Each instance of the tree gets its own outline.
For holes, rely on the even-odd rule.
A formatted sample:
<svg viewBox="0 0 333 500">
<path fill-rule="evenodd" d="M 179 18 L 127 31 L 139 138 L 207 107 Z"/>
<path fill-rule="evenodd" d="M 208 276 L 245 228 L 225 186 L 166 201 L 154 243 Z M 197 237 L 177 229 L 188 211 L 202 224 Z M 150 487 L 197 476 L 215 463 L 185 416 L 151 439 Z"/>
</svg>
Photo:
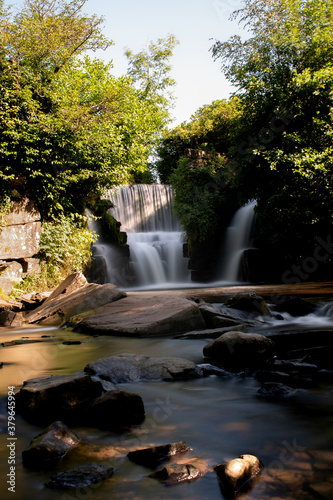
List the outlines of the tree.
<svg viewBox="0 0 333 500">
<path fill-rule="evenodd" d="M 98 197 L 108 188 L 132 179 L 133 173 L 144 171 L 147 167 L 148 159 L 157 136 L 164 124 L 164 116 L 160 100 L 143 97 L 130 76 L 115 78 L 112 74 L 112 65 L 87 56 L 86 51 L 107 48 L 112 42 L 106 39 L 102 33 L 103 19 L 95 16 L 86 16 L 82 10 L 87 0 L 27 0 L 20 14 L 12 15 L 10 9 L 2 8 L 0 14 L 1 31 L 0 76 L 1 85 L 0 118 L 0 171 L 2 198 L 14 188 L 36 200 L 45 219 L 57 218 L 60 213 L 82 213 L 90 197 Z"/>
<path fill-rule="evenodd" d="M 282 276 L 288 267 L 311 256 L 320 238 L 326 238 L 332 229 L 333 173 L 332 139 L 333 129 L 332 117 L 333 103 L 333 47 L 332 28 L 333 0 L 245 0 L 245 7 L 234 14 L 249 29 L 249 37 L 243 41 L 238 35 L 225 42 L 216 42 L 212 48 L 213 57 L 221 61 L 223 70 L 232 83 L 237 86 L 243 109 L 242 125 L 236 135 L 232 153 L 234 169 L 237 173 L 238 188 L 243 201 L 253 198 L 257 199 L 257 215 L 262 244 L 282 262 L 278 278 Z M 308 279 L 314 278 L 314 274 L 308 273 Z"/>
</svg>

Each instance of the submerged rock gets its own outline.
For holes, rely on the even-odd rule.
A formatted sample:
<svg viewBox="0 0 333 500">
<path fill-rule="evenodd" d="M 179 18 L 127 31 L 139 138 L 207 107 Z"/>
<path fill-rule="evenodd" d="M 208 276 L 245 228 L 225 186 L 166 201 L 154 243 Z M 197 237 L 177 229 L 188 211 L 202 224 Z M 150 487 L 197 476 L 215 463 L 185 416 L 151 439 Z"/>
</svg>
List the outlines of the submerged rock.
<svg viewBox="0 0 333 500">
<path fill-rule="evenodd" d="M 96 375 L 115 384 L 125 382 L 131 382 L 141 380 L 177 380 L 198 377 L 199 375 L 194 363 L 185 359 L 169 357 L 161 358 L 156 358 L 129 353 L 124 353 L 118 355 L 102 358 L 90 363 L 85 367 L 84 371 L 90 374 Z"/>
<path fill-rule="evenodd" d="M 55 466 L 68 452 L 70 450 L 78 444 L 80 440 L 78 436 L 73 432 L 61 421 L 57 421 L 52 424 L 33 439 L 29 445 L 22 453 L 22 457 L 24 466 L 33 470 L 46 470 Z"/>
<path fill-rule="evenodd" d="M 216 359 L 221 362 L 224 367 L 231 371 L 239 371 L 245 368 L 256 368 L 260 366 L 269 358 L 274 354 L 274 343 L 269 339 L 262 335 L 245 333 L 236 331 L 225 333 L 225 334 L 205 346 L 203 351 L 204 356 Z"/>
<path fill-rule="evenodd" d="M 160 482 L 168 486 L 170 486 L 185 482 L 189 482 L 195 480 L 199 478 L 203 475 L 201 471 L 192 464 L 176 464 L 172 465 L 166 466 L 159 470 L 148 475 L 150 476 L 148 477 L 156 479 Z"/>
<path fill-rule="evenodd" d="M 240 493 L 248 492 L 252 487 L 254 482 L 257 481 L 264 466 L 258 458 L 252 455 L 245 454 L 237 458 L 222 464 L 217 465 L 214 469 L 217 475 L 223 494 L 228 498 L 233 498 Z"/>
<path fill-rule="evenodd" d="M 79 315 L 71 319 L 71 322 L 78 331 L 85 333 L 95 333 L 109 335 L 121 335 L 137 337 L 151 337 L 156 336 L 171 335 L 192 330 L 205 328 L 206 326 L 199 308 L 197 304 L 184 298 L 168 294 L 160 294 L 146 293 L 148 294 L 131 295 L 119 301 L 105 305 L 88 314 Z"/>
<path fill-rule="evenodd" d="M 113 467 L 107 467 L 103 465 L 91 464 L 86 465 L 82 465 L 74 469 L 64 472 L 60 472 L 52 476 L 50 481 L 45 484 L 46 487 L 54 489 L 67 489 L 84 487 L 101 482 L 113 475 L 114 469 Z"/>
<path fill-rule="evenodd" d="M 90 424 L 99 428 L 108 429 L 118 429 L 141 423 L 145 415 L 145 410 L 142 398 L 137 394 L 116 390 L 110 390 L 96 399 L 89 408 L 88 413 L 88 421 Z"/>
<path fill-rule="evenodd" d="M 187 452 L 190 449 L 184 441 L 174 443 L 152 447 L 129 452 L 127 456 L 133 462 L 139 465 L 142 465 L 153 469 L 157 467 L 161 462 L 168 459 L 173 456 Z"/>
<path fill-rule="evenodd" d="M 296 391 L 292 388 L 288 386 L 281 383 L 275 382 L 266 382 L 257 392 L 258 396 L 275 399 L 280 399 L 292 396 L 296 394 Z"/>
<path fill-rule="evenodd" d="M 101 395 L 103 391 L 103 387 L 101 381 L 93 380 L 88 374 L 78 374 L 80 375 L 49 376 L 28 380 L 24 382 L 23 386 L 17 396 L 18 411 L 29 421 L 36 423 L 43 423 L 50 424 L 56 420 L 69 421 L 82 421 L 85 416 L 85 412 L 88 407 L 95 399 Z"/>
</svg>

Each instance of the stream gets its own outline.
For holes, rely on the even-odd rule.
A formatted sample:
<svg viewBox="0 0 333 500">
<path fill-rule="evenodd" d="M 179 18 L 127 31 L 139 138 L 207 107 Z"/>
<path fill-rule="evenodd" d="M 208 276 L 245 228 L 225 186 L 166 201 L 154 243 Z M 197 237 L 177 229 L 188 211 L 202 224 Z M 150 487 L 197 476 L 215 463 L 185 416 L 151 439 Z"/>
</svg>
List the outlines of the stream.
<svg viewBox="0 0 333 500">
<path fill-rule="evenodd" d="M 81 437 L 81 443 L 62 460 L 53 472 L 32 472 L 22 466 L 21 452 L 42 429 L 28 423 L 16 415 L 16 494 L 7 491 L 8 457 L 6 411 L 3 398 L 7 393 L 9 384 L 19 389 L 24 380 L 54 374 L 72 374 L 83 370 L 87 363 L 100 358 L 124 352 L 142 354 L 155 357 L 168 356 L 183 357 L 199 364 L 203 362 L 202 351 L 208 339 L 187 340 L 170 338 L 136 339 L 103 336 L 93 337 L 55 328 L 29 327 L 11 330 L 0 329 L 0 342 L 4 344 L 0 359 L 4 364 L 1 370 L 0 393 L 2 400 L 0 411 L 1 442 L 0 453 L 1 459 L 0 474 L 3 498 L 46 500 L 95 499 L 164 500 L 176 499 L 189 500 L 219 500 L 224 498 L 212 467 L 243 454 L 255 454 L 265 466 L 260 479 L 251 492 L 241 497 L 250 500 L 312 500 L 332 498 L 333 438 L 333 386 L 327 385 L 309 390 L 298 390 L 295 397 L 281 401 L 272 401 L 259 398 L 256 392 L 261 385 L 254 377 L 210 377 L 186 381 L 168 382 L 140 382 L 119 384 L 119 388 L 140 394 L 145 404 L 146 418 L 142 424 L 122 434 L 85 427 L 70 426 Z M 199 460 L 207 471 L 205 476 L 191 483 L 167 487 L 148 477 L 150 470 L 129 461 L 126 456 L 130 450 L 182 440 L 186 441 L 192 450 L 176 461 Z M 53 473 L 70 469 L 82 464 L 94 462 L 115 466 L 114 476 L 104 482 L 90 487 L 73 490 L 51 490 L 43 486 Z M 298 322 L 294 327 L 301 328 L 315 318 L 287 318 L 285 324 Z M 325 321 L 323 328 L 333 328 L 333 319 L 317 317 L 317 323 Z M 262 324 L 261 329 L 281 328 L 271 321 Z M 64 345 L 64 340 L 81 340 L 80 345 Z M 14 345 L 5 343 L 19 340 L 26 343 Z"/>
</svg>

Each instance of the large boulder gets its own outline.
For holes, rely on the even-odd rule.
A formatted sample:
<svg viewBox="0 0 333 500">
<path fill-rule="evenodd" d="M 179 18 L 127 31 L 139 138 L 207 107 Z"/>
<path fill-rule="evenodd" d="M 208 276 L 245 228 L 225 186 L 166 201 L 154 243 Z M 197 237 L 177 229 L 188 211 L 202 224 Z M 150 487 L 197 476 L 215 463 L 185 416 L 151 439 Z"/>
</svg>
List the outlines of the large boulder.
<svg viewBox="0 0 333 500">
<path fill-rule="evenodd" d="M 24 319 L 29 323 L 33 323 L 38 322 L 47 325 L 55 326 L 64 324 L 67 320 L 73 316 L 84 312 L 93 309 L 120 299 L 127 295 L 114 285 L 109 283 L 104 285 L 92 284 L 87 284 L 84 286 L 80 286 L 77 290 L 70 293 L 62 293 L 52 298 L 52 295 L 39 307 L 28 313 Z"/>
<path fill-rule="evenodd" d="M 263 468 L 263 465 L 259 459 L 255 456 L 246 454 L 225 463 L 215 466 L 214 470 L 217 476 L 223 492 L 226 498 L 233 498 L 240 493 L 244 493 L 250 490 L 254 482 L 258 479 Z"/>
<path fill-rule="evenodd" d="M 196 365 L 192 362 L 186 359 L 169 357 L 161 358 L 156 358 L 130 353 L 123 353 L 105 358 L 101 358 L 86 365 L 84 371 L 90 374 L 99 376 L 101 378 L 110 381 L 115 384 L 125 382 L 131 382 L 141 380 L 165 380 L 170 381 L 191 378 L 198 376 Z"/>
<path fill-rule="evenodd" d="M 274 342 L 262 335 L 256 334 L 245 333 L 237 331 L 231 331 L 214 340 L 205 346 L 203 352 L 205 356 L 219 361 L 227 369 L 231 371 L 239 371 L 248 368 L 256 368 L 260 366 L 274 354 Z"/>
<path fill-rule="evenodd" d="M 33 379 L 25 381 L 17 396 L 18 410 L 24 418 L 33 423 L 50 424 L 56 420 L 60 420 L 66 422 L 83 421 L 85 417 L 85 413 L 90 404 L 103 393 L 103 387 L 101 381 L 93 380 L 88 374 L 79 374 L 77 375 L 56 375 Z"/>
<path fill-rule="evenodd" d="M 68 452 L 70 450 L 78 444 L 80 440 L 78 436 L 72 431 L 61 421 L 56 421 L 34 438 L 26 449 L 22 453 L 22 457 L 24 466 L 33 470 L 46 470 L 54 467 Z"/>
<path fill-rule="evenodd" d="M 176 333 L 205 328 L 205 323 L 197 304 L 193 302 L 183 298 L 168 294 L 158 294 L 148 293 L 146 294 L 133 294 L 120 301 L 105 305 L 90 313 L 81 315 L 71 319 L 71 324 L 76 325 L 75 329 L 81 332 L 88 333 L 141 337 L 149 337 L 175 334 Z"/>
</svg>

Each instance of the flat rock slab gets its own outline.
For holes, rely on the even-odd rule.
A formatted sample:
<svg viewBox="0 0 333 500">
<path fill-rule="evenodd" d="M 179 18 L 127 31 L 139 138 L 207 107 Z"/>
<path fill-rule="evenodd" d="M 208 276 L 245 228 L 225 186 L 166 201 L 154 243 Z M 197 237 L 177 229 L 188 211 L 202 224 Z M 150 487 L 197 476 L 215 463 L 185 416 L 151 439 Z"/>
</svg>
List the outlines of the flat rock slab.
<svg viewBox="0 0 333 500">
<path fill-rule="evenodd" d="M 84 371 L 89 374 L 96 375 L 115 384 L 125 382 L 130 382 L 142 380 L 165 380 L 169 381 L 176 380 L 181 380 L 200 376 L 196 367 L 195 363 L 185 359 L 169 357 L 161 358 L 156 358 L 129 353 L 125 353 L 117 355 L 99 359 L 86 365 Z"/>
<path fill-rule="evenodd" d="M 71 322 L 79 332 L 138 337 L 147 337 L 167 335 L 206 328 L 205 323 L 197 304 L 186 299 L 172 295 L 162 295 L 153 294 L 135 295 L 124 298 L 120 301 L 103 306 L 91 313 L 71 318 Z"/>
<path fill-rule="evenodd" d="M 156 479 L 167 486 L 175 485 L 180 483 L 189 482 L 193 481 L 203 476 L 203 473 L 192 464 L 177 464 L 173 465 L 167 466 L 153 473 L 149 474 L 149 477 Z"/>
</svg>

